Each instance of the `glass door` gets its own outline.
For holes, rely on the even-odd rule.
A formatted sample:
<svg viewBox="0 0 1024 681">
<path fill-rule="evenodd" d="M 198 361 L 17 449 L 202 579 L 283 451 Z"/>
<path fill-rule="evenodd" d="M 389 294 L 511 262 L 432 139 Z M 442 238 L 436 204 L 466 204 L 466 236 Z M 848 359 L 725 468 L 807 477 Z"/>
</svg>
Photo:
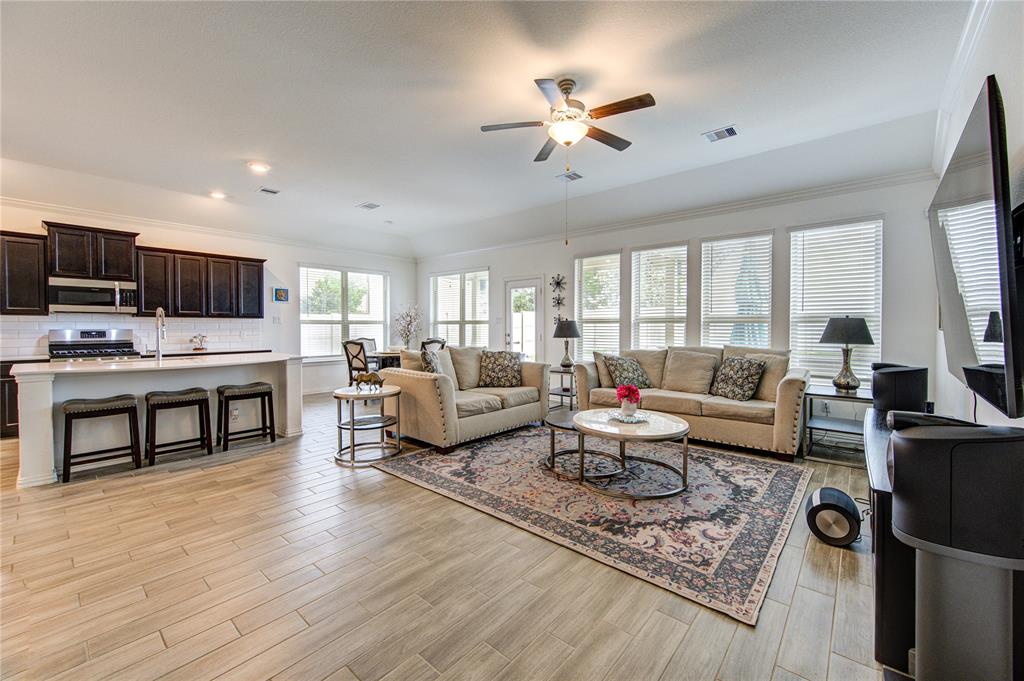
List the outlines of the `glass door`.
<svg viewBox="0 0 1024 681">
<path fill-rule="evenodd" d="M 541 315 L 543 310 L 541 297 L 543 286 L 541 279 L 506 281 L 506 298 L 505 323 L 506 349 L 523 354 L 526 361 L 539 361 L 543 353 L 543 323 Z"/>
</svg>

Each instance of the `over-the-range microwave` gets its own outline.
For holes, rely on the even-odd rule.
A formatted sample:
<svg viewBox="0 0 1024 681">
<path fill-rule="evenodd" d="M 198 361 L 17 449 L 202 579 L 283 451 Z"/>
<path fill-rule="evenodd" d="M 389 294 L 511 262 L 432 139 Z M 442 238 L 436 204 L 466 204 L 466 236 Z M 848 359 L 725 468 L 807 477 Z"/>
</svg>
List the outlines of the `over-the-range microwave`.
<svg viewBox="0 0 1024 681">
<path fill-rule="evenodd" d="M 48 285 L 49 311 L 54 312 L 79 312 L 133 314 L 137 313 L 137 286 L 135 282 L 112 281 L 56 277 L 49 277 Z"/>
</svg>

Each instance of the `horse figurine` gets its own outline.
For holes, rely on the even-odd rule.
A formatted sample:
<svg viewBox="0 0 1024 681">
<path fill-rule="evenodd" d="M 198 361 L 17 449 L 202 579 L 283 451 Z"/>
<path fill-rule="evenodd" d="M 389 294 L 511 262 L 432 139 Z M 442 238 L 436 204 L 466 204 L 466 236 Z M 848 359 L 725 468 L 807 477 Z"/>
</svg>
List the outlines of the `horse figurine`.
<svg viewBox="0 0 1024 681">
<path fill-rule="evenodd" d="M 384 380 L 377 372 L 370 372 L 366 373 L 359 373 L 354 376 L 353 381 L 357 391 L 362 392 L 365 385 L 367 392 L 379 392 L 382 388 Z"/>
</svg>

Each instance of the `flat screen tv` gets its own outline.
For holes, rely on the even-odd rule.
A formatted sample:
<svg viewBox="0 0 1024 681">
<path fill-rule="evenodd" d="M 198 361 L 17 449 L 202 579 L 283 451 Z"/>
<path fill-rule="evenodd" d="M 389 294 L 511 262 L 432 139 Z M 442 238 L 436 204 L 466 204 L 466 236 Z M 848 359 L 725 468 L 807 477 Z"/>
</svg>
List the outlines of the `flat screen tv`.
<svg viewBox="0 0 1024 681">
<path fill-rule="evenodd" d="M 1013 220 L 1020 212 L 1011 210 L 1010 201 L 1004 111 L 995 76 L 987 77 L 930 206 L 931 240 L 938 288 L 940 324 L 943 334 L 948 370 L 974 392 L 1010 418 L 1024 417 L 1024 396 L 1022 392 L 1022 371 L 1024 367 L 1024 318 L 1020 286 L 1024 281 L 1024 226 Z"/>
</svg>

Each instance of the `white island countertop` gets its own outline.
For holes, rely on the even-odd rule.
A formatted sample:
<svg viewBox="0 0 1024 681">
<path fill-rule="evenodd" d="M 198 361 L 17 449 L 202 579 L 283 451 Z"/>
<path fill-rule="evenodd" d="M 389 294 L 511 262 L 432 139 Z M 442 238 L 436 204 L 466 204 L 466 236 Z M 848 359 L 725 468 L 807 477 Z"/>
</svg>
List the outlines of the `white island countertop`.
<svg viewBox="0 0 1024 681">
<path fill-rule="evenodd" d="M 295 355 L 273 352 L 255 352 L 181 357 L 169 357 L 161 360 L 153 359 L 133 359 L 122 361 L 101 361 L 91 360 L 74 362 L 62 361 L 53 361 L 46 363 L 28 363 L 12 366 L 11 375 L 19 376 L 48 374 L 57 376 L 72 374 L 102 374 L 159 371 L 239 366 L 282 362 L 300 357 Z"/>
</svg>

